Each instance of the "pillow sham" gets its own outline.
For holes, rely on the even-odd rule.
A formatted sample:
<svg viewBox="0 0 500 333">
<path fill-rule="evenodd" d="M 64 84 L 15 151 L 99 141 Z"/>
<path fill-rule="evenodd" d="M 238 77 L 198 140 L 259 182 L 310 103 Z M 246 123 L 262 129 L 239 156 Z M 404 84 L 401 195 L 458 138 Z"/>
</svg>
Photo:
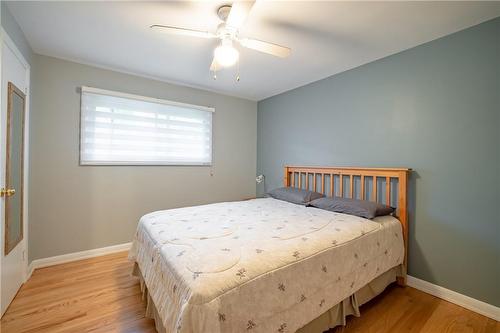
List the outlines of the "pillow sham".
<svg viewBox="0 0 500 333">
<path fill-rule="evenodd" d="M 377 216 L 390 215 L 394 210 L 394 208 L 373 202 L 362 200 L 338 197 L 324 197 L 311 201 L 308 205 L 318 208 L 335 212 L 348 214 L 371 219 Z"/>
<path fill-rule="evenodd" d="M 293 203 L 298 204 L 304 205 L 316 199 L 324 197 L 324 195 L 320 193 L 307 190 L 290 187 L 281 187 L 283 188 L 278 188 L 271 191 L 267 193 L 270 197 L 281 200 Z"/>
</svg>

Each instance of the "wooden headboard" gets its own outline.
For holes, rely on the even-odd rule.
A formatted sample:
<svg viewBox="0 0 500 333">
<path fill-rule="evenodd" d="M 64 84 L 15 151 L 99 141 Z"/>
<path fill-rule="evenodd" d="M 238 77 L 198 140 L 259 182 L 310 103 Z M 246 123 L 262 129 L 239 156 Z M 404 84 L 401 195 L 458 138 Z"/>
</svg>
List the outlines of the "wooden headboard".
<svg viewBox="0 0 500 333">
<path fill-rule="evenodd" d="M 402 227 L 405 248 L 404 269 L 406 270 L 407 262 L 408 236 L 408 211 L 407 192 L 408 176 L 411 170 L 410 168 L 374 168 L 352 167 L 319 167 L 297 166 L 285 166 L 284 171 L 284 186 L 294 187 L 304 189 L 320 192 L 328 196 L 336 196 L 360 199 L 373 201 L 396 207 L 396 216 L 401 223 Z M 398 284 L 406 285 L 406 271 L 402 278 L 398 276 Z"/>
</svg>

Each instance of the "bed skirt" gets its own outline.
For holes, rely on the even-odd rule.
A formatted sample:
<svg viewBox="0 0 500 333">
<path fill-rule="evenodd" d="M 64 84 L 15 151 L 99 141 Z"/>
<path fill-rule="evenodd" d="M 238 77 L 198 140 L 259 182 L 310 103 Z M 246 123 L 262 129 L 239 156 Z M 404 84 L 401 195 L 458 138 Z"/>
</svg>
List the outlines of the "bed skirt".
<svg viewBox="0 0 500 333">
<path fill-rule="evenodd" d="M 346 325 L 346 316 L 353 315 L 359 318 L 360 314 L 359 307 L 372 299 L 378 295 L 390 284 L 396 281 L 396 277 L 401 275 L 402 270 L 402 266 L 397 266 L 382 274 L 354 293 L 297 331 L 297 333 L 321 333 L 337 326 L 342 325 Z M 139 278 L 143 300 L 146 304 L 146 317 L 153 319 L 158 333 L 164 333 L 166 332 L 161 319 L 155 305 L 150 296 L 142 274 L 136 262 L 133 271 L 133 275 Z"/>
</svg>

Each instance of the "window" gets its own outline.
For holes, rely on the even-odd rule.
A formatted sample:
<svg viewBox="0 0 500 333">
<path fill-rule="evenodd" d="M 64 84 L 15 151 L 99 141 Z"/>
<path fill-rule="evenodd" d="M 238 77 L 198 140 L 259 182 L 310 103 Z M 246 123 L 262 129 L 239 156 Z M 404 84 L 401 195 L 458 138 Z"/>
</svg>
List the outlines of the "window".
<svg viewBox="0 0 500 333">
<path fill-rule="evenodd" d="M 212 161 L 212 120 L 213 108 L 192 105 L 98 89 L 82 86 L 81 107 L 80 164 L 85 165 L 210 165 Z"/>
</svg>

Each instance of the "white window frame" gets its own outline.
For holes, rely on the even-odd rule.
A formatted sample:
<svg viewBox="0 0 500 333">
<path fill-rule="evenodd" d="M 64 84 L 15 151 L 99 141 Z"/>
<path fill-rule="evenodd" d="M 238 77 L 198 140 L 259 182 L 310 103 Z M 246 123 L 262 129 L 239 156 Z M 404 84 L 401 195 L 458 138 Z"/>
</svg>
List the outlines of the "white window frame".
<svg viewBox="0 0 500 333">
<path fill-rule="evenodd" d="M 157 166 L 207 166 L 211 167 L 213 163 L 214 153 L 214 140 L 213 142 L 214 118 L 212 114 L 211 131 L 211 154 L 209 163 L 199 162 L 179 162 L 157 161 L 82 161 L 81 157 L 82 141 L 82 133 L 84 118 L 84 114 L 82 110 L 83 106 L 83 97 L 80 101 L 79 151 L 79 165 L 84 166 Z M 81 86 L 81 98 L 84 93 L 101 94 L 99 95 L 118 97 L 153 103 L 189 108 L 209 112 L 215 113 L 215 107 L 202 106 L 156 98 L 114 91 L 85 86 Z"/>
</svg>

